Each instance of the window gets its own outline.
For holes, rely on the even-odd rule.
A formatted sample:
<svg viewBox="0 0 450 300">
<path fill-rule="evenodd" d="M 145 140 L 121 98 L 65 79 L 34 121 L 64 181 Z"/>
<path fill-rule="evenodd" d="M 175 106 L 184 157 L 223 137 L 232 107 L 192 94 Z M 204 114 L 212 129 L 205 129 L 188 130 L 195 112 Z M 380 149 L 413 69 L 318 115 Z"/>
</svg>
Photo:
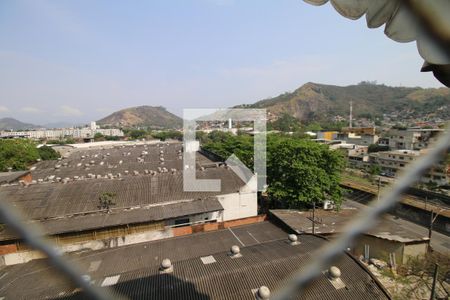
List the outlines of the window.
<svg viewBox="0 0 450 300">
<path fill-rule="evenodd" d="M 176 219 L 175 222 L 175 227 L 178 227 L 186 225 L 190 223 L 190 219 L 188 218 L 183 218 L 181 219 Z"/>
</svg>

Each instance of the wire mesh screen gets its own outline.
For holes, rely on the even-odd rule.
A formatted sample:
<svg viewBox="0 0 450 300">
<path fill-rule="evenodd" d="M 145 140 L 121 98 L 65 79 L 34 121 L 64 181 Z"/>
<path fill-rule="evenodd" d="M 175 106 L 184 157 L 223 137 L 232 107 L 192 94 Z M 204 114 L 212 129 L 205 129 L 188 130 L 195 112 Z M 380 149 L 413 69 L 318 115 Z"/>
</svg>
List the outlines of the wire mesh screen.
<svg viewBox="0 0 450 300">
<path fill-rule="evenodd" d="M 357 219 L 347 225 L 340 236 L 315 253 L 311 255 L 314 259 L 285 282 L 281 288 L 276 291 L 271 299 L 289 299 L 291 295 L 301 293 L 305 286 L 321 274 L 323 270 L 329 267 L 332 263 L 358 236 L 372 227 L 380 216 L 388 211 L 399 201 L 401 193 L 414 183 L 429 168 L 438 161 L 442 153 L 447 153 L 450 147 L 450 131 L 448 127 L 440 136 L 438 140 L 424 156 L 409 165 L 401 176 L 392 186 L 383 188 L 380 199 L 363 211 Z M 46 239 L 44 234 L 35 227 L 28 225 L 18 211 L 8 203 L 8 199 L 0 199 L 0 217 L 10 228 L 14 229 L 29 246 L 42 252 L 48 257 L 48 263 L 54 266 L 76 286 L 82 289 L 91 299 L 113 299 L 112 295 L 107 292 L 106 288 L 101 289 L 91 284 L 89 280 L 75 264 L 71 263 L 58 251 L 56 246 Z M 409 1 L 401 1 L 415 21 L 420 26 L 422 33 L 426 35 L 439 52 L 445 54 L 448 62 L 450 55 L 449 40 L 436 20 L 429 18 L 428 12 L 425 1 Z M 308 1 L 317 3 L 327 1 Z"/>
</svg>

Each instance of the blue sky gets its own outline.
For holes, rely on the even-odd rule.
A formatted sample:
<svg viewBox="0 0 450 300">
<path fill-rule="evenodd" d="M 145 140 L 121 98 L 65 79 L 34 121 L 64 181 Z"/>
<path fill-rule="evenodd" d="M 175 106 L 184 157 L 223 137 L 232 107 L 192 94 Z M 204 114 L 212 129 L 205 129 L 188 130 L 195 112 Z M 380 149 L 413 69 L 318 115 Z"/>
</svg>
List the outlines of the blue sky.
<svg viewBox="0 0 450 300">
<path fill-rule="evenodd" d="M 81 122 L 98 119 L 118 109 L 140 105 L 161 105 L 178 114 L 185 108 L 203 108 L 226 107 L 242 103 L 249 103 L 296 89 L 307 81 L 340 85 L 349 85 L 365 80 L 373 80 L 390 85 L 433 87 L 442 86 L 428 73 L 419 73 L 422 62 L 414 43 L 400 44 L 390 40 L 383 34 L 383 28 L 372 30 L 366 27 L 364 18 L 354 21 L 343 18 L 329 4 L 319 7 L 309 5 L 300 0 L 152 0 L 145 1 L 53 0 L 0 0 L 0 117 L 11 116 L 27 122 L 44 123 L 59 121 Z"/>
</svg>

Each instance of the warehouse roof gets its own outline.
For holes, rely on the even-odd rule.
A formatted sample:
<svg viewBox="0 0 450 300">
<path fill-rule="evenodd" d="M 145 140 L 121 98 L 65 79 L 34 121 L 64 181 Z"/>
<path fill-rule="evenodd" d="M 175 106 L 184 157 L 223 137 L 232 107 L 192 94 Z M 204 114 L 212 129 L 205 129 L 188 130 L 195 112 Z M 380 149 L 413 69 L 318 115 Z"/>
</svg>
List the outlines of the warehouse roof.
<svg viewBox="0 0 450 300">
<path fill-rule="evenodd" d="M 346 200 L 339 211 L 331 210 L 316 209 L 315 214 L 315 233 L 325 235 L 341 233 L 349 222 L 356 217 L 364 205 L 350 200 Z M 404 243 L 422 241 L 428 241 L 428 237 L 424 236 L 397 223 L 393 219 L 388 216 L 384 216 L 380 220 L 377 225 L 365 233 L 365 234 L 374 236 L 380 238 Z M 271 210 L 272 214 L 279 219 L 289 227 L 298 232 L 312 233 L 312 211 L 287 210 L 279 209 L 277 210 Z"/>
<path fill-rule="evenodd" d="M 280 287 L 284 279 L 303 267 L 312 259 L 313 251 L 327 243 L 324 239 L 310 235 L 299 236 L 300 244 L 293 247 L 287 240 L 287 233 L 269 222 L 263 222 L 239 227 L 122 247 L 85 253 L 72 257 L 91 279 L 94 285 L 102 286 L 110 284 L 113 294 L 124 294 L 131 299 L 255 299 L 254 291 L 264 284 L 273 291 Z M 0 277 L 0 297 L 11 298 L 45 298 L 80 299 L 84 296 L 52 268 L 46 267 L 44 259 L 21 265 L 4 268 L 4 276 Z M 309 285 L 302 296 L 296 294 L 293 299 L 389 299 L 388 294 L 370 274 L 368 270 L 347 254 L 343 253 L 335 263 L 342 273 L 340 287 L 334 284 L 325 272 Z M 163 258 L 169 258 L 173 265 L 173 273 L 160 274 L 159 266 Z M 232 245 L 240 245 L 242 257 L 231 258 L 227 251 Z M 15 280 L 19 275 L 22 280 Z"/>
<path fill-rule="evenodd" d="M 112 201 L 116 204 L 111 208 L 115 210 L 124 209 L 180 200 L 202 199 L 211 196 L 238 192 L 245 184 L 232 170 L 224 167 L 216 167 L 197 172 L 197 179 L 221 179 L 221 192 L 187 192 L 183 190 L 183 174 L 179 172 L 174 174 L 164 173 L 153 175 L 131 176 L 119 179 L 87 179 L 80 181 L 75 181 L 64 184 L 55 184 L 47 183 L 30 185 L 26 187 L 16 186 L 5 186 L 0 189 L 0 196 L 20 208 L 28 219 L 44 219 L 99 211 L 99 197 L 106 192 L 115 194 Z"/>
<path fill-rule="evenodd" d="M 76 215 L 69 217 L 30 221 L 29 224 L 39 224 L 45 234 L 50 235 L 84 231 L 117 226 L 122 225 L 158 221 L 209 212 L 222 211 L 223 207 L 215 197 L 211 197 L 206 199 L 199 199 L 145 206 L 138 209 L 133 209 L 115 210 L 109 213 L 103 212 Z M 20 238 L 14 232 L 6 227 L 0 231 L 0 241 L 13 240 Z"/>
<path fill-rule="evenodd" d="M 71 153 L 57 161 L 43 161 L 35 164 L 32 173 L 33 179 L 41 181 L 55 181 L 58 177 L 62 179 L 67 178 L 72 180 L 76 177 L 87 177 L 91 174 L 104 177 L 110 174 L 114 176 L 122 175 L 120 176 L 132 175 L 136 172 L 143 174 L 147 171 L 161 172 L 159 170 L 165 168 L 170 172 L 173 168 L 178 171 L 182 170 L 182 143 L 159 143 L 157 144 L 150 144 L 124 145 L 107 147 L 92 149 L 78 149 L 71 151 Z M 197 161 L 198 165 L 211 163 L 211 161 L 201 154 L 197 153 Z"/>
<path fill-rule="evenodd" d="M 10 183 L 13 182 L 18 181 L 21 177 L 30 173 L 30 171 L 17 171 L 15 172 L 0 172 L 0 184 Z"/>
</svg>

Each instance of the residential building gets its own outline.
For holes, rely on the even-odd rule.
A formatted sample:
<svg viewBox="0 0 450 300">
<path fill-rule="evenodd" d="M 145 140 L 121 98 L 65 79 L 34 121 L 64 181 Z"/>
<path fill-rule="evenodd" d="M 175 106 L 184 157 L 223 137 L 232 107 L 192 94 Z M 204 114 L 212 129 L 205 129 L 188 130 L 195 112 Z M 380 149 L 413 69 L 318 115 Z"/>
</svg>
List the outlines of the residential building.
<svg viewBox="0 0 450 300">
<path fill-rule="evenodd" d="M 50 140 L 55 139 L 61 139 L 69 137 L 79 139 L 77 138 L 83 139 L 94 138 L 95 134 L 99 133 L 105 136 L 116 136 L 123 137 L 124 135 L 123 131 L 119 129 L 111 128 L 113 129 L 102 129 L 97 126 L 95 122 L 91 122 L 90 127 L 78 128 L 67 128 L 47 130 L 40 130 L 18 131 L 4 131 L 0 132 L 0 137 L 3 138 L 24 138 L 22 137 L 33 139 L 46 139 Z"/>
<path fill-rule="evenodd" d="M 439 133 L 443 131 L 442 129 L 417 129 L 412 128 L 408 129 L 392 129 L 387 132 L 386 137 L 390 140 L 388 145 L 391 150 L 419 150 L 424 149 L 430 146 L 430 144 L 436 140 Z"/>
<path fill-rule="evenodd" d="M 415 160 L 427 150 L 418 151 L 416 150 L 393 150 L 391 151 L 383 151 L 369 154 L 369 162 L 373 165 L 378 165 L 383 173 L 387 173 L 389 175 L 396 176 L 410 163 Z M 431 168 L 427 173 L 421 177 L 421 181 L 425 183 L 432 182 L 436 183 L 438 185 L 445 185 L 449 183 L 449 178 L 447 172 L 448 165 L 443 158 L 440 162 Z"/>
</svg>

